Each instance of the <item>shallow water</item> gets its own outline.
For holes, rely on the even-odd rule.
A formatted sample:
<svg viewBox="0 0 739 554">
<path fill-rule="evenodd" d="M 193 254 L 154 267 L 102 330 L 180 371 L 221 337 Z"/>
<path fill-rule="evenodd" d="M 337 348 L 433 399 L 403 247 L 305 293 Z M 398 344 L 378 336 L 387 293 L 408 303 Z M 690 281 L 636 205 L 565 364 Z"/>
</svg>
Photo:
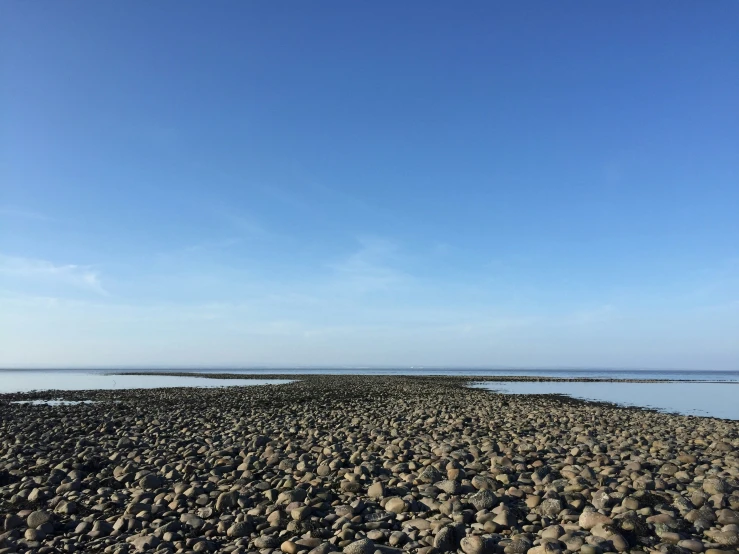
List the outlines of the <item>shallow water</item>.
<svg viewBox="0 0 739 554">
<path fill-rule="evenodd" d="M 266 375 L 313 374 L 400 375 L 485 376 L 510 376 L 617 379 L 652 379 L 701 382 L 654 383 L 510 382 L 481 384 L 482 387 L 512 394 L 566 394 L 577 398 L 658 409 L 662 411 L 739 420 L 739 371 L 689 371 L 594 369 L 513 369 L 371 368 L 223 368 L 153 369 L 149 372 L 208 373 L 226 373 Z M 246 386 L 289 383 L 287 379 L 231 379 L 227 380 L 173 375 L 131 375 L 115 374 L 113 369 L 97 370 L 0 370 L 0 393 L 25 392 L 36 390 L 105 390 L 150 388 Z"/>
<path fill-rule="evenodd" d="M 724 383 L 712 382 L 690 383 L 620 383 L 606 382 L 602 383 L 582 382 L 513 382 L 492 383 L 474 383 L 475 388 L 483 388 L 509 394 L 562 394 L 581 399 L 609 402 L 624 405 L 651 408 L 665 412 L 739 420 L 739 383 L 735 382 Z"/>
<path fill-rule="evenodd" d="M 37 370 L 17 370 L 15 371 L 0 371 L 0 393 L 26 392 L 44 390 L 95 390 L 140 389 L 183 387 L 208 387 L 247 386 L 290 383 L 290 380 L 274 379 L 220 379 L 159 375 L 125 375 L 107 374 L 95 371 Z"/>
<path fill-rule="evenodd" d="M 0 381 L 6 372 L 50 372 L 95 373 L 99 374 L 124 373 L 134 371 L 144 373 L 218 373 L 264 375 L 326 374 L 341 375 L 427 375 L 450 376 L 517 376 L 573 378 L 642 379 L 732 381 L 739 381 L 739 371 L 626 369 L 614 368 L 574 369 L 494 368 L 434 367 L 350 367 L 329 367 L 271 368 L 263 367 L 175 368 L 127 368 L 123 367 L 98 369 L 52 369 L 0 370 Z"/>
</svg>

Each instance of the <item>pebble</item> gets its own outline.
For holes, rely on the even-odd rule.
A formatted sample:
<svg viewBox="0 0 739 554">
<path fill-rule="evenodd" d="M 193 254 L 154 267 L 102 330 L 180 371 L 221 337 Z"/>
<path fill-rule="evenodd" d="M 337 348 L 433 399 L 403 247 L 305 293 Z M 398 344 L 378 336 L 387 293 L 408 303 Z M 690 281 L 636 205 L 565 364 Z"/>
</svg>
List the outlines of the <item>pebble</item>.
<svg viewBox="0 0 739 554">
<path fill-rule="evenodd" d="M 47 395 L 39 392 L 0 396 L 0 552 L 130 554 L 147 551 L 174 554 L 208 553 L 323 554 L 341 550 L 350 554 L 440 553 L 461 551 L 467 554 L 596 554 L 619 551 L 634 554 L 737 554 L 739 525 L 739 422 L 673 415 L 578 401 L 561 397 L 509 396 L 463 387 L 464 379 L 441 377 L 300 376 L 290 385 L 232 388 L 65 392 L 69 400 L 89 398 L 98 403 L 51 407 L 7 402 Z"/>
<path fill-rule="evenodd" d="M 486 539 L 478 535 L 471 535 L 463 538 L 460 542 L 460 547 L 465 554 L 485 554 L 491 550 L 489 543 Z"/>
<path fill-rule="evenodd" d="M 46 523 L 51 521 L 52 516 L 50 512 L 43 510 L 36 510 L 31 513 L 27 516 L 26 523 L 29 528 L 34 529 Z"/>
<path fill-rule="evenodd" d="M 362 539 L 351 543 L 344 548 L 343 551 L 346 554 L 374 554 L 375 548 L 374 542 L 369 539 Z"/>
</svg>

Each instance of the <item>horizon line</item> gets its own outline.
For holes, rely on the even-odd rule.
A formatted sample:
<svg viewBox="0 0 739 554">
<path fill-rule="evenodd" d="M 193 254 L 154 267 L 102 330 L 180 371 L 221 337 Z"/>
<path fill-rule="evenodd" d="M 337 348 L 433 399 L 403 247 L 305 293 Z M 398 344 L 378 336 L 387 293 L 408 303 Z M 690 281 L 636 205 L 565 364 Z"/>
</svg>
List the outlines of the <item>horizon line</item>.
<svg viewBox="0 0 739 554">
<path fill-rule="evenodd" d="M 363 364 L 311 364 L 307 365 L 291 364 L 239 364 L 219 365 L 197 364 L 133 364 L 111 365 L 100 364 L 60 365 L 31 364 L 33 365 L 0 365 L 0 371 L 47 370 L 189 370 L 211 371 L 216 370 L 254 370 L 258 371 L 269 370 L 281 371 L 294 370 L 410 370 L 418 371 L 433 370 L 462 371 L 466 370 L 483 371 L 574 371 L 578 372 L 595 371 L 627 371 L 640 372 L 647 371 L 670 372 L 737 372 L 739 369 L 711 369 L 647 367 L 579 366 L 524 366 L 502 365 L 466 365 L 462 366 L 442 365 Z"/>
</svg>

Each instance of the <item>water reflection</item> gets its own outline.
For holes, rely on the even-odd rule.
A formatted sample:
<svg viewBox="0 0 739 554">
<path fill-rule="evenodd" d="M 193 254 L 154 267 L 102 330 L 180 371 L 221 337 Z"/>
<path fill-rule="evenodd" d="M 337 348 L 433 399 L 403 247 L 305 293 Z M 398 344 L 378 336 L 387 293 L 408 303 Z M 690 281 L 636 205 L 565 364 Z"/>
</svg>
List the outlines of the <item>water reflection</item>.
<svg viewBox="0 0 739 554">
<path fill-rule="evenodd" d="M 739 384 L 735 382 L 729 383 L 629 383 L 609 382 L 599 383 L 577 382 L 507 382 L 493 383 L 478 383 L 473 386 L 510 394 L 562 394 L 581 399 L 609 402 L 618 404 L 651 408 L 666 412 L 739 420 Z"/>
<path fill-rule="evenodd" d="M 97 372 L 45 371 L 18 371 L 0 371 L 0 393 L 28 392 L 42 390 L 64 390 L 68 391 L 81 390 L 149 389 L 154 388 L 247 386 L 290 383 L 290 380 L 276 379 L 220 379 L 166 375 L 129 375 L 105 374 Z"/>
</svg>

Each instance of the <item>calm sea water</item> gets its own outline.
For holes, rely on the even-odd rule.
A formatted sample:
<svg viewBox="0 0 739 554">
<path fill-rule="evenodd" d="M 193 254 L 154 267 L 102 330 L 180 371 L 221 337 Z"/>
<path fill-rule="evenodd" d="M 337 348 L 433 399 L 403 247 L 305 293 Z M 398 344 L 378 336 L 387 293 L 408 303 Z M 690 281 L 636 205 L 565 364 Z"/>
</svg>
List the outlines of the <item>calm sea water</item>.
<svg viewBox="0 0 739 554">
<path fill-rule="evenodd" d="M 268 379 L 240 379 L 228 380 L 193 377 L 153 375 L 111 375 L 99 371 L 39 370 L 20 370 L 14 371 L 2 370 L 0 374 L 0 393 L 27 392 L 42 390 L 96 390 L 141 389 L 181 387 L 209 387 L 244 386 L 288 383 L 290 380 Z"/>
<path fill-rule="evenodd" d="M 245 368 L 211 367 L 165 368 L 154 368 L 148 369 L 123 367 L 98 369 L 26 369 L 22 370 L 0 369 L 0 380 L 6 372 L 23 372 L 60 373 L 60 372 L 105 374 L 135 371 L 141 373 L 160 373 L 165 372 L 188 373 L 219 373 L 263 375 L 322 374 L 401 375 L 479 376 L 508 376 L 512 375 L 525 376 L 592 378 L 638 379 L 658 379 L 681 380 L 739 381 L 739 371 L 681 370 L 621 369 L 617 368 L 597 369 L 515 369 L 497 368 L 491 369 L 469 368 L 429 368 L 423 367 L 379 368 L 356 366 L 358 367 L 337 367 L 269 368 L 265 367 Z"/>
<path fill-rule="evenodd" d="M 260 375 L 322 374 L 407 375 L 446 375 L 475 377 L 512 375 L 538 377 L 621 379 L 653 379 L 683 381 L 674 383 L 584 383 L 522 382 L 485 383 L 478 386 L 510 394 L 566 394 L 577 398 L 652 408 L 668 412 L 739 420 L 739 371 L 689 371 L 605 369 L 510 369 L 375 368 L 348 367 L 344 368 L 221 368 L 153 369 L 148 371 L 155 372 L 169 371 L 184 373 L 236 373 Z M 0 370 L 0 393 L 40 390 L 75 390 L 256 385 L 285 383 L 290 381 L 275 379 L 252 379 L 222 380 L 184 376 L 115 374 L 113 369 L 98 370 Z"/>
<path fill-rule="evenodd" d="M 577 382 L 563 383 L 559 382 L 479 383 L 473 386 L 510 394 L 562 394 L 581 399 L 602 401 L 625 405 L 651 408 L 665 412 L 739 420 L 739 383 L 735 380 L 728 382 L 716 382 L 628 383 L 617 383 L 609 382 L 599 383 Z"/>
</svg>

